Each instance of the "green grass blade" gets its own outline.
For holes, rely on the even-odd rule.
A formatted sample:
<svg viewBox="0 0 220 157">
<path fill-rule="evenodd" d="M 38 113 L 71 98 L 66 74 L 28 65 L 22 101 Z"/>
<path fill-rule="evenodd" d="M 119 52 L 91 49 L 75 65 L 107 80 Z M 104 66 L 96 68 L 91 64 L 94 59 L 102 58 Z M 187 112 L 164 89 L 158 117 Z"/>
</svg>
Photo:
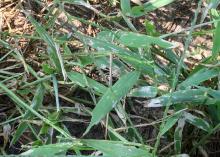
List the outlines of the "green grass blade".
<svg viewBox="0 0 220 157">
<path fill-rule="evenodd" d="M 130 0 L 120 0 L 121 9 L 124 14 L 128 16 L 130 16 L 131 10 Z"/>
<path fill-rule="evenodd" d="M 152 98 L 156 96 L 157 94 L 157 89 L 156 87 L 148 86 L 143 86 L 141 87 L 140 87 L 132 89 L 128 95 L 130 97 L 137 97 L 148 98 Z"/>
<path fill-rule="evenodd" d="M 176 123 L 182 115 L 182 112 L 176 112 L 175 114 L 167 119 L 163 129 L 161 131 L 161 136 L 165 134 L 169 129 L 170 131 L 170 127 L 171 129 Z"/>
<path fill-rule="evenodd" d="M 81 74 L 77 72 L 68 72 L 67 75 L 70 80 L 75 83 L 82 87 L 87 87 L 86 79 L 88 81 L 89 87 L 90 88 L 94 89 L 97 92 L 101 94 L 105 93 L 108 88 L 102 84 L 88 77 L 87 76 L 85 81 L 83 74 Z"/>
<path fill-rule="evenodd" d="M 212 56 L 215 60 L 220 54 L 220 22 L 218 22 L 217 27 L 214 33 L 214 38 L 212 52 Z"/>
<path fill-rule="evenodd" d="M 82 36 L 84 43 L 85 43 L 101 52 L 105 51 L 110 52 L 114 52 L 116 54 L 127 55 L 135 57 L 136 56 L 137 58 L 137 55 L 130 51 L 115 45 L 109 42 L 104 41 L 97 38 L 88 37 L 86 36 Z"/>
<path fill-rule="evenodd" d="M 149 1 L 144 4 L 144 8 L 145 12 L 150 12 L 164 6 L 169 4 L 175 1 L 176 0 L 151 0 Z"/>
<path fill-rule="evenodd" d="M 154 63 L 141 58 L 127 55 L 122 54 L 118 54 L 119 58 L 120 58 L 132 66 L 136 69 L 140 71 L 145 74 L 150 75 L 148 76 L 154 77 L 156 69 L 155 65 L 153 64 Z"/>
<path fill-rule="evenodd" d="M 119 35 L 119 42 L 120 42 L 125 45 L 130 47 L 139 48 L 144 48 L 148 47 L 153 44 L 155 44 L 163 48 L 167 48 L 166 49 L 174 47 L 175 45 L 170 42 L 164 40 L 158 37 L 154 37 L 142 34 L 130 32 L 120 32 Z"/>
<path fill-rule="evenodd" d="M 37 32 L 42 39 L 48 44 L 48 53 L 51 59 L 57 70 L 62 72 L 64 79 L 65 81 L 66 79 L 66 72 L 64 66 L 63 60 L 60 53 L 59 48 L 59 47 L 53 40 L 44 28 L 43 26 L 38 23 L 35 19 L 30 16 L 28 16 L 28 17 L 30 21 L 34 26 L 35 27 Z"/>
<path fill-rule="evenodd" d="M 186 80 L 181 83 L 180 83 L 178 87 L 181 89 L 182 89 L 192 86 L 196 86 L 200 84 L 200 83 L 210 79 L 219 75 L 220 71 L 220 69 L 215 68 L 215 69 L 204 68 L 202 69 L 188 77 Z"/>
<path fill-rule="evenodd" d="M 131 72 L 121 77 L 112 87 L 108 88 L 108 89 L 102 97 L 92 112 L 92 118 L 90 124 L 87 129 L 85 133 L 86 135 L 91 128 L 93 126 L 100 122 L 103 117 L 114 108 L 116 104 L 120 101 L 121 98 L 125 96 L 137 81 L 139 77 L 140 73 L 141 72 L 133 71 L 135 72 Z"/>
<path fill-rule="evenodd" d="M 46 157 L 55 156 L 66 156 L 66 152 L 69 150 L 81 149 L 90 150 L 97 150 L 103 153 L 102 157 L 114 157 L 118 156 L 123 157 L 143 157 L 147 156 L 149 157 L 153 156 L 148 152 L 150 147 L 136 143 L 123 141 L 124 142 L 118 141 L 97 140 L 78 140 L 74 142 L 69 142 L 53 144 L 46 145 L 34 148 L 31 149 L 21 154 L 23 156 L 30 156 L 37 157 L 42 156 Z M 93 156 L 69 155 L 67 156 L 74 157 L 91 157 Z"/>
<path fill-rule="evenodd" d="M 209 132 L 212 128 L 208 122 L 201 118 L 193 115 L 191 113 L 185 112 L 184 111 L 184 116 L 187 122 L 195 126 L 196 127 L 201 129 L 207 132 Z"/>
<path fill-rule="evenodd" d="M 39 84 L 37 89 L 36 92 L 36 93 L 32 101 L 31 107 L 35 110 L 37 111 L 42 104 L 44 95 L 45 93 L 45 89 L 43 85 L 41 84 Z M 22 124 L 21 122 L 16 130 L 15 135 L 14 133 L 13 138 L 11 142 L 13 144 L 17 141 L 27 128 L 28 126 L 26 122 L 22 122 Z M 30 110 L 28 110 L 24 115 L 23 119 L 27 120 L 28 119 L 32 119 L 34 116 Z"/>
<path fill-rule="evenodd" d="M 155 10 L 159 8 L 169 4 L 173 2 L 174 1 L 176 0 L 151 0 L 140 6 L 135 6 L 131 8 L 130 1 L 131 0 L 122 0 L 120 1 L 121 7 L 121 9 L 124 14 L 128 16 L 134 17 L 138 17 L 143 15 L 147 13 Z"/>
<path fill-rule="evenodd" d="M 182 118 L 178 120 L 178 124 L 175 130 L 174 135 L 174 148 L 177 154 L 180 154 L 181 152 L 182 147 L 182 143 L 183 129 L 185 125 L 185 120 L 186 119 Z"/>
<path fill-rule="evenodd" d="M 0 88 L 5 91 L 10 98 L 20 107 L 26 110 L 28 110 L 34 115 L 40 119 L 44 122 L 52 127 L 60 133 L 66 137 L 73 139 L 72 138 L 72 137 L 63 130 L 55 125 L 52 123 L 54 122 L 52 122 L 40 114 L 36 111 L 30 106 L 27 104 L 20 98 L 9 89 L 3 84 L 0 81 Z"/>
<path fill-rule="evenodd" d="M 175 64 L 178 65 L 178 63 L 180 59 L 180 57 L 171 49 L 166 49 L 165 51 L 164 49 L 164 54 L 166 59 Z M 188 69 L 187 65 L 184 63 L 182 65 L 183 70 L 184 69 Z"/>
<path fill-rule="evenodd" d="M 41 156 L 45 157 L 49 157 L 57 155 L 61 155 L 65 156 L 67 150 L 74 146 L 74 144 L 72 143 L 60 143 L 56 144 L 46 145 L 40 147 L 31 149 L 21 154 L 23 156 L 28 156 L 37 157 Z"/>
<path fill-rule="evenodd" d="M 68 72 L 67 74 L 69 79 L 75 83 L 81 86 L 82 87 L 87 87 L 87 85 L 86 80 L 88 81 L 89 87 L 90 88 L 91 88 L 95 91 L 101 94 L 104 94 L 108 89 L 107 87 L 100 83 L 88 77 L 87 76 L 85 81 L 85 78 L 84 80 L 83 74 L 81 74 L 77 72 Z M 125 113 L 124 109 L 123 109 L 121 104 L 117 104 L 115 109 L 120 119 L 125 123 L 126 123 Z M 117 136 L 116 134 L 115 136 Z"/>
<path fill-rule="evenodd" d="M 166 94 L 156 98 L 152 99 L 148 101 L 147 102 L 146 107 L 161 107 L 166 105 L 169 100 L 169 98 L 172 105 L 183 103 L 203 104 L 211 105 L 216 103 L 217 99 L 209 97 L 207 94 L 208 92 L 208 88 L 207 90 L 199 89 L 189 89 L 187 90 L 183 90 L 177 91 L 172 94 L 172 96 L 169 95 L 171 94 Z"/>
<path fill-rule="evenodd" d="M 218 0 L 211 0 L 209 6 L 210 4 L 210 8 L 217 8 L 220 3 L 220 1 Z"/>
<path fill-rule="evenodd" d="M 94 148 L 95 149 L 100 151 L 104 154 L 102 155 L 108 155 L 114 157 L 133 157 L 150 157 L 152 156 L 147 149 L 141 149 L 136 147 L 123 144 L 119 141 L 115 141 L 93 140 L 87 140 L 83 142 L 85 143 L 89 146 Z"/>
<path fill-rule="evenodd" d="M 10 45 L 8 45 L 10 44 L 0 39 L 0 46 L 1 44 L 4 48 L 8 49 L 12 49 Z"/>
<path fill-rule="evenodd" d="M 86 43 L 90 46 L 96 49 L 101 52 L 112 53 L 116 55 L 133 66 L 135 68 L 138 70 L 143 72 L 147 74 L 148 75 L 152 76 L 155 74 L 154 69 L 154 65 L 153 67 L 152 62 L 150 62 L 141 58 L 139 55 L 133 52 L 120 47 L 108 42 L 95 38 L 94 38 L 83 36 L 83 40 L 85 44 Z"/>
<path fill-rule="evenodd" d="M 52 78 L 54 91 L 56 103 L 57 112 L 61 111 L 60 110 L 60 104 L 59 97 L 58 86 L 58 82 L 55 75 L 52 75 Z"/>
</svg>

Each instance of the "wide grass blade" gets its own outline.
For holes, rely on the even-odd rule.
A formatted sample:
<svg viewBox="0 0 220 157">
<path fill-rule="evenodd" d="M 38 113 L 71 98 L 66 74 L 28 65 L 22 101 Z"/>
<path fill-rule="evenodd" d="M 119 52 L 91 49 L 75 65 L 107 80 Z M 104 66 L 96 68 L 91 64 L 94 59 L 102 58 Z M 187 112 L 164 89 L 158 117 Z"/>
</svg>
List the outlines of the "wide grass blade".
<svg viewBox="0 0 220 157">
<path fill-rule="evenodd" d="M 114 52 L 116 54 L 126 55 L 134 57 L 138 57 L 138 55 L 137 55 L 131 51 L 128 50 L 115 45 L 109 42 L 103 40 L 97 39 L 99 38 L 94 38 L 86 36 L 83 36 L 81 37 L 84 42 L 85 43 L 101 52 L 105 51 L 108 52 Z"/>
<path fill-rule="evenodd" d="M 220 69 L 218 68 L 208 69 L 210 68 L 204 68 L 202 69 L 188 77 L 187 79 L 178 85 L 178 86 L 180 89 L 184 89 L 191 86 L 196 86 L 203 82 L 219 75 L 220 71 Z"/>
<path fill-rule="evenodd" d="M 113 86 L 108 88 L 108 89 L 102 97 L 92 112 L 92 118 L 90 124 L 87 129 L 85 133 L 86 134 L 92 127 L 93 126 L 100 122 L 103 117 L 115 107 L 115 105 L 119 102 L 122 97 L 126 96 L 129 91 L 134 85 L 137 81 L 139 77 L 140 73 L 141 72 L 135 71 L 133 72 L 131 72 L 121 77 Z"/>
<path fill-rule="evenodd" d="M 128 95 L 128 96 L 133 97 L 137 97 L 148 98 L 152 98 L 156 96 L 157 94 L 157 89 L 156 87 L 148 86 L 144 86 L 140 87 L 132 89 Z"/>
<path fill-rule="evenodd" d="M 215 30 L 213 43 L 212 54 L 213 59 L 216 59 L 217 55 L 218 57 L 220 53 L 220 22 L 218 22 L 216 30 Z"/>
<path fill-rule="evenodd" d="M 87 140 L 83 142 L 87 145 L 100 151 L 104 154 L 102 155 L 106 155 L 114 157 L 133 157 L 150 157 L 152 156 L 146 148 L 144 149 L 139 148 L 132 146 L 126 145 L 119 141 L 115 141 L 93 140 Z"/>
<path fill-rule="evenodd" d="M 103 153 L 102 157 L 145 157 L 145 156 L 149 157 L 153 156 L 149 153 L 149 147 L 144 145 L 136 144 L 138 143 L 126 142 L 117 141 L 97 140 L 78 140 L 74 142 L 69 142 L 61 143 L 46 145 L 35 148 L 33 148 L 21 154 L 21 155 L 26 156 L 31 156 L 36 157 L 41 156 L 45 157 L 56 156 L 65 156 L 67 151 L 70 150 L 78 150 L 76 149 L 83 150 L 97 150 Z M 93 157 L 91 156 L 75 155 L 71 155 L 71 157 Z"/>
<path fill-rule="evenodd" d="M 121 9 L 124 14 L 128 16 L 132 15 L 131 14 L 131 9 L 130 0 L 120 0 Z"/>
<path fill-rule="evenodd" d="M 105 93 L 108 88 L 102 84 L 88 77 L 85 78 L 83 75 L 83 74 L 76 72 L 68 72 L 67 75 L 70 80 L 75 83 L 82 87 L 84 87 L 84 88 L 89 86 L 89 88 L 91 88 L 97 92 L 101 94 Z"/>
<path fill-rule="evenodd" d="M 147 75 L 154 76 L 155 73 L 154 68 L 155 68 L 153 64 L 153 63 L 143 59 L 141 56 L 131 51 L 120 47 L 108 42 L 95 38 L 94 38 L 83 36 L 83 40 L 85 44 L 86 43 L 90 46 L 96 49 L 100 52 L 112 53 L 112 54 L 116 55 L 123 60 L 131 65 L 138 70 L 143 72 L 147 74 Z"/>
<path fill-rule="evenodd" d="M 185 120 L 186 119 L 182 118 L 178 120 L 178 124 L 175 130 L 174 135 L 174 148 L 177 154 L 181 153 L 182 145 L 183 130 L 185 125 Z"/>
<path fill-rule="evenodd" d="M 169 4 L 175 1 L 176 0 L 152 0 L 148 1 L 148 2 L 144 4 L 144 8 L 145 12 L 150 12 L 164 6 Z"/>
<path fill-rule="evenodd" d="M 55 144 L 40 146 L 41 147 L 31 149 L 21 154 L 23 156 L 27 156 L 38 157 L 42 156 L 45 157 L 49 157 L 57 155 L 61 155 L 64 156 L 66 155 L 66 151 L 75 145 L 72 143 L 57 143 L 59 144 Z"/>
<path fill-rule="evenodd" d="M 171 97 L 170 94 L 166 94 L 161 96 L 157 98 L 152 99 L 146 102 L 145 108 L 146 107 L 162 107 L 166 105 L 169 101 L 169 98 L 170 100 L 172 105 L 184 103 L 190 103 L 195 105 L 196 104 L 205 104 L 209 105 L 214 104 L 216 103 L 217 99 L 213 98 L 206 94 L 210 91 L 207 88 L 206 90 L 200 89 L 189 89 L 187 90 L 183 90 L 177 91 L 171 94 L 173 95 Z"/>
<path fill-rule="evenodd" d="M 130 32 L 120 32 L 119 35 L 119 41 L 123 44 L 130 47 L 139 48 L 146 48 L 153 44 L 155 44 L 163 48 L 167 48 L 166 49 L 174 47 L 175 45 L 170 42 L 164 40 L 158 37 L 154 37 L 142 34 Z"/>
<path fill-rule="evenodd" d="M 120 1 L 121 5 L 121 9 L 122 11 L 125 15 L 133 17 L 137 17 L 142 16 L 147 13 L 155 10 L 171 3 L 175 1 L 176 0 L 151 0 L 147 2 L 142 5 L 131 7 L 130 0 L 122 0 Z"/>
<path fill-rule="evenodd" d="M 178 112 L 177 112 L 173 115 L 167 119 L 163 129 L 161 131 L 161 135 L 164 135 L 168 130 L 169 132 L 170 128 L 172 128 L 180 118 L 182 115 L 182 111 Z"/>
<path fill-rule="evenodd" d="M 184 116 L 187 122 L 195 126 L 196 127 L 201 129 L 207 132 L 209 132 L 212 128 L 208 122 L 201 118 L 193 115 L 191 113 L 185 112 L 184 111 Z"/>
</svg>

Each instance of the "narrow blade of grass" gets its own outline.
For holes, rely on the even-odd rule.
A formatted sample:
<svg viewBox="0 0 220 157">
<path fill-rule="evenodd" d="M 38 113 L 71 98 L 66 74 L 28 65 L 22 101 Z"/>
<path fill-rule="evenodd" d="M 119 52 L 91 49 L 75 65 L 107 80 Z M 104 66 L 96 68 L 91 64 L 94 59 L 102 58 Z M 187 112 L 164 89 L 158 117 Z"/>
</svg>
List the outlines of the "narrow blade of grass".
<svg viewBox="0 0 220 157">
<path fill-rule="evenodd" d="M 61 111 L 60 110 L 60 104 L 59 97 L 58 86 L 58 82 L 55 75 L 52 75 L 53 85 L 55 97 L 56 103 L 57 112 Z"/>
<path fill-rule="evenodd" d="M 31 107 L 35 110 L 37 111 L 42 104 L 44 95 L 45 93 L 45 89 L 43 85 L 41 84 L 39 84 L 37 89 L 36 92 L 36 93 L 32 101 Z M 21 122 L 16 130 L 15 135 L 14 133 L 13 138 L 11 142 L 13 144 L 17 141 L 27 128 L 28 127 L 27 122 L 22 122 L 22 124 Z M 28 120 L 26 119 L 31 119 L 35 116 L 33 114 L 29 109 L 24 115 L 23 119 Z"/>
<path fill-rule="evenodd" d="M 40 119 L 44 122 L 52 127 L 66 137 L 73 139 L 72 138 L 72 137 L 63 130 L 57 126 L 52 123 L 54 122 L 52 122 L 40 114 L 36 111 L 30 106 L 26 103 L 14 93 L 3 84 L 0 81 L 0 88 L 6 92 L 10 99 L 11 98 L 17 105 L 25 110 L 28 110 L 34 115 Z"/>
<path fill-rule="evenodd" d="M 66 80 L 66 72 L 64 66 L 63 60 L 60 53 L 59 48 L 59 46 L 54 41 L 44 28 L 43 26 L 38 23 L 35 19 L 30 16 L 28 16 L 28 17 L 30 21 L 34 26 L 35 27 L 37 32 L 40 36 L 48 45 L 48 53 L 51 59 L 57 70 L 62 72 L 64 80 Z"/>
</svg>

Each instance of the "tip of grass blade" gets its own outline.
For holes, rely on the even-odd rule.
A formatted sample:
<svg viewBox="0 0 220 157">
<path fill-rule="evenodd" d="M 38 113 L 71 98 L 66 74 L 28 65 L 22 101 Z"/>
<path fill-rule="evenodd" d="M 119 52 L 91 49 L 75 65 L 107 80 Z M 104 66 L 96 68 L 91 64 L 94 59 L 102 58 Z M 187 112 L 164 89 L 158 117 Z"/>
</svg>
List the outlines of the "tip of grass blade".
<svg viewBox="0 0 220 157">
<path fill-rule="evenodd" d="M 83 134 L 82 137 L 84 137 L 87 133 L 88 135 L 88 133 L 91 129 L 93 125 L 92 125 L 91 121 L 90 123 L 86 130 Z"/>
</svg>

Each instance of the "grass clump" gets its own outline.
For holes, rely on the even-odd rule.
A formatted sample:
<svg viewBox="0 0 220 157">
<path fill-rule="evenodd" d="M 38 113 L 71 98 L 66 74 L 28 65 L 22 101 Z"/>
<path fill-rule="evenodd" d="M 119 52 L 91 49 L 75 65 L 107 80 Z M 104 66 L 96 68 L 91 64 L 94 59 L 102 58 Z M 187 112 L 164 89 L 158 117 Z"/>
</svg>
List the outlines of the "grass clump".
<svg viewBox="0 0 220 157">
<path fill-rule="evenodd" d="M 143 2 L 126 0 L 116 1 L 53 0 L 55 1 L 33 0 L 24 1 L 16 0 L 0 1 L 0 50 L 0 125 L 1 155 L 17 154 L 21 155 L 40 156 L 70 155 L 78 157 L 83 156 L 123 157 L 166 156 L 207 156 L 213 154 L 217 156 L 220 145 L 211 138 L 217 138 L 220 125 L 219 108 L 219 75 L 220 31 L 218 1 L 214 0 L 210 1 L 193 1 L 189 7 L 184 1 L 163 0 Z M 172 21 L 170 28 L 177 25 L 175 30 L 169 30 L 166 26 L 170 24 L 169 18 L 161 18 L 163 14 L 167 14 L 174 10 L 175 14 L 182 17 Z M 185 26 L 177 23 L 185 17 L 178 8 L 182 5 L 192 13 Z"/>
</svg>

